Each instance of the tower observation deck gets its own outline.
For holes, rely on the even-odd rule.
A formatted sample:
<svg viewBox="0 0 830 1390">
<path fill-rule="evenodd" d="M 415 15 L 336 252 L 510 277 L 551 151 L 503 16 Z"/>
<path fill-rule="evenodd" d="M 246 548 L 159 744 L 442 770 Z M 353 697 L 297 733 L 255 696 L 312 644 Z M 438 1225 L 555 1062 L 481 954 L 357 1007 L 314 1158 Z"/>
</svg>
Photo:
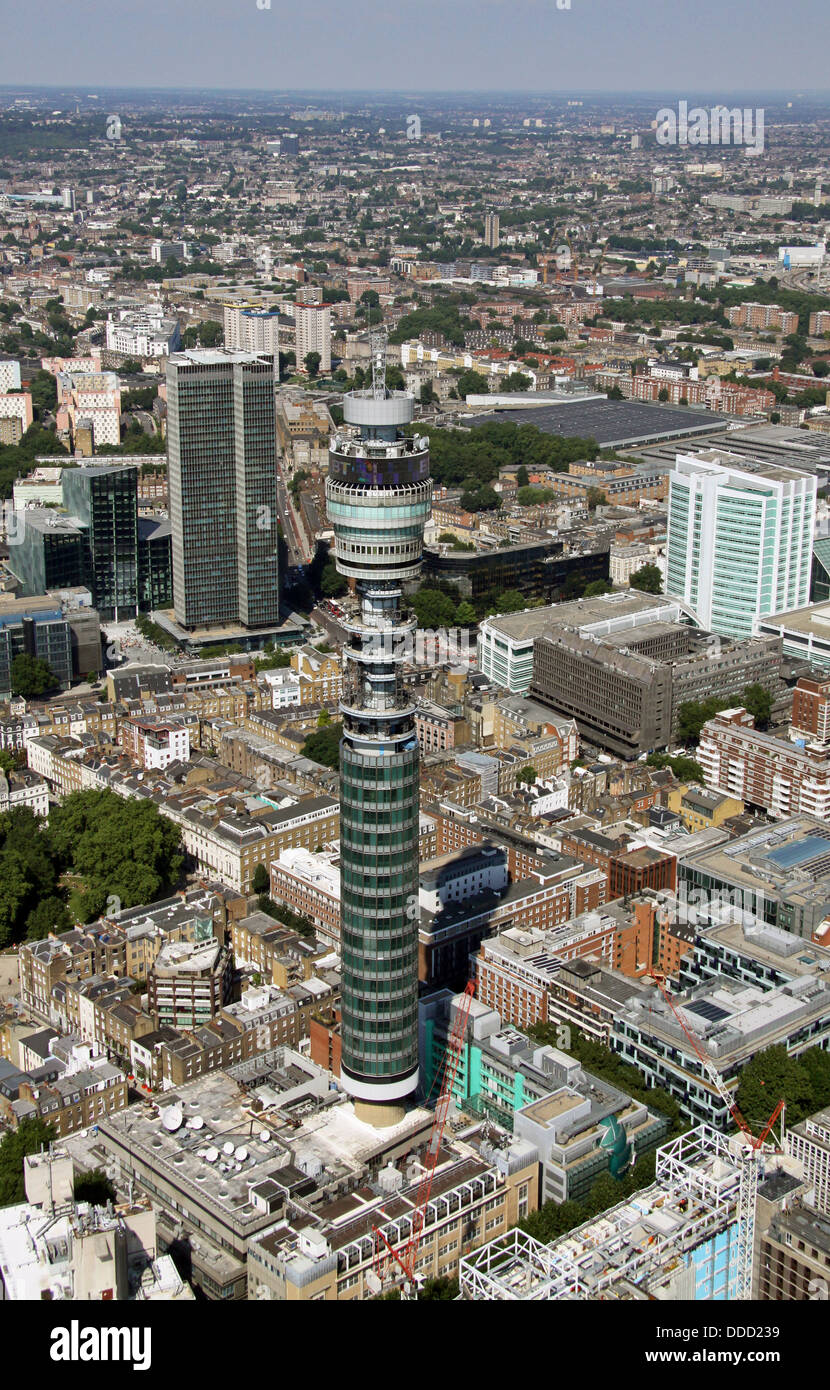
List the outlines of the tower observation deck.
<svg viewBox="0 0 830 1390">
<path fill-rule="evenodd" d="M 385 339 L 373 337 L 373 388 L 344 396 L 344 428 L 332 440 L 326 489 L 328 514 L 334 530 L 336 568 L 354 582 L 360 605 L 358 617 L 346 620 L 342 700 L 341 793 L 342 1083 L 364 1118 L 377 1125 L 395 1123 L 417 1086 L 419 752 L 414 721 L 415 705 L 403 679 L 403 664 L 416 626 L 403 607 L 404 585 L 417 577 L 421 568 L 424 526 L 431 509 L 428 439 L 404 437 L 403 428 L 414 419 L 414 397 L 385 388 Z"/>
</svg>

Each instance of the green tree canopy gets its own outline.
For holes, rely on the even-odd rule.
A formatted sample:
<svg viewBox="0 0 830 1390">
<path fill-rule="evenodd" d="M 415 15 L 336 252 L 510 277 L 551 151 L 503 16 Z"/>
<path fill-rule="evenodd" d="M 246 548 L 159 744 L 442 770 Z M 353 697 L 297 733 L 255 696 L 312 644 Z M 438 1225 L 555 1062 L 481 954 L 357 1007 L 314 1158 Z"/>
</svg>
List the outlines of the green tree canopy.
<svg viewBox="0 0 830 1390">
<path fill-rule="evenodd" d="M 302 755 L 335 770 L 339 769 L 340 752 L 339 747 L 342 731 L 342 723 L 332 723 L 326 727 L 315 730 L 306 737 L 301 749 Z"/>
<path fill-rule="evenodd" d="M 742 1071 L 736 1097 L 737 1105 L 753 1132 L 757 1134 L 763 1129 L 780 1099 L 785 1098 L 787 1106 L 787 1125 L 791 1126 L 804 1119 L 816 1109 L 811 1073 L 799 1058 L 790 1057 L 785 1047 L 780 1045 L 765 1049 L 755 1055 Z"/>
<path fill-rule="evenodd" d="M 45 1123 L 38 1117 L 25 1117 L 16 1130 L 6 1133 L 0 1143 L 0 1207 L 21 1203 L 25 1201 L 25 1194 L 23 1161 L 27 1155 L 37 1153 L 48 1147 L 55 1137 L 53 1128 Z"/>
<path fill-rule="evenodd" d="M 13 659 L 11 666 L 11 685 L 13 694 L 28 699 L 36 699 L 59 688 L 60 683 L 54 673 L 46 662 L 27 653 L 21 653 Z"/>
<path fill-rule="evenodd" d="M 646 564 L 632 574 L 630 578 L 630 587 L 646 593 L 657 594 L 662 593 L 662 575 L 658 566 L 653 564 Z"/>
<path fill-rule="evenodd" d="M 268 871 L 264 864 L 259 863 L 256 867 L 252 881 L 252 888 L 253 892 L 259 895 L 269 892 L 270 882 Z"/>
<path fill-rule="evenodd" d="M 123 798 L 108 789 L 72 793 L 50 816 L 50 838 L 57 854 L 69 873 L 79 877 L 80 883 L 69 902 L 81 920 L 88 921 L 104 912 L 110 897 L 118 898 L 121 908 L 152 902 L 177 885 L 183 865 L 180 829 L 161 814 L 153 801 Z"/>
<path fill-rule="evenodd" d="M 772 709 L 773 699 L 771 692 L 760 683 L 753 683 L 745 686 L 742 697 L 743 705 L 753 717 L 758 728 L 762 730 L 767 728 L 769 723 Z"/>
<path fill-rule="evenodd" d="M 320 590 L 323 596 L 329 598 L 340 597 L 348 592 L 348 582 L 338 571 L 334 562 L 328 561 L 322 571 L 320 581 Z"/>
<path fill-rule="evenodd" d="M 446 594 L 439 589 L 421 588 L 412 598 L 411 603 L 419 628 L 430 629 L 453 626 L 456 616 L 456 603 Z"/>
<path fill-rule="evenodd" d="M 703 785 L 705 781 L 703 769 L 699 763 L 690 758 L 681 756 L 673 757 L 666 754 L 653 753 L 647 757 L 647 765 L 656 768 L 670 768 L 676 778 L 682 782 L 693 782 Z"/>
<path fill-rule="evenodd" d="M 26 919 L 26 939 L 30 941 L 44 939 L 54 932 L 68 931 L 73 925 L 72 917 L 63 899 L 57 896 L 50 896 L 42 899 L 29 913 Z"/>
<path fill-rule="evenodd" d="M 74 1181 L 73 1195 L 76 1202 L 87 1202 L 93 1206 L 102 1207 L 117 1200 L 117 1195 L 115 1187 L 102 1169 L 95 1169 L 78 1174 Z"/>
</svg>

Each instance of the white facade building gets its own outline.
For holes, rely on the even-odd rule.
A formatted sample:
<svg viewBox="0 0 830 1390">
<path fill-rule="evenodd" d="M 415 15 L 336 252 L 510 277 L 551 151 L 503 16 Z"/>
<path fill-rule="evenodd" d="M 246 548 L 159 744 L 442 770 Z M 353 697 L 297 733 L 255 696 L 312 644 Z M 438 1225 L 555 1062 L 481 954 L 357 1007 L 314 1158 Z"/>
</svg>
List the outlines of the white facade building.
<svg viewBox="0 0 830 1390">
<path fill-rule="evenodd" d="M 19 360 L 0 360 L 0 393 L 15 391 L 21 390 L 21 374 Z"/>
<path fill-rule="evenodd" d="M 279 315 L 277 311 L 225 305 L 224 310 L 224 347 L 229 350 L 262 353 L 276 355 L 279 350 Z"/>
<path fill-rule="evenodd" d="M 689 605 L 705 629 L 727 636 L 744 638 L 756 634 L 759 620 L 767 615 L 805 606 L 809 599 L 817 484 L 815 477 L 779 466 L 757 463 L 714 449 L 699 455 L 678 455 L 670 480 L 666 579 L 667 593 Z"/>
<path fill-rule="evenodd" d="M 320 354 L 320 373 L 328 373 L 331 369 L 331 313 L 330 306 L 323 304 L 297 304 L 295 306 L 296 346 L 296 355 L 297 365 L 301 366 L 306 355 L 312 351 Z"/>
<path fill-rule="evenodd" d="M 123 310 L 108 320 L 106 331 L 106 345 L 109 350 L 120 352 L 139 359 L 166 356 L 178 349 L 182 340 L 178 319 L 165 317 L 159 305 L 143 311 Z"/>
</svg>

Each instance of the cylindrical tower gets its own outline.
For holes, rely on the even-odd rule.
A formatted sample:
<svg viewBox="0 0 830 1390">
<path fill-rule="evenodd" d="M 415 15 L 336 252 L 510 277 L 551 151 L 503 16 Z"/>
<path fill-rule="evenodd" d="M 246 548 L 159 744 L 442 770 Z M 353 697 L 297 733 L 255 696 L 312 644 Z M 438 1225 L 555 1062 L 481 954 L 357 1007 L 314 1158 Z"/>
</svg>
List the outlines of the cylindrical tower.
<svg viewBox="0 0 830 1390">
<path fill-rule="evenodd" d="M 396 1122 L 417 1085 L 419 753 L 414 721 L 414 703 L 405 686 L 402 667 L 416 626 L 403 607 L 403 584 L 419 575 L 425 525 L 431 509 L 428 440 L 403 437 L 403 427 L 414 418 L 414 397 L 385 391 L 385 344 L 375 350 L 373 390 L 353 392 L 344 397 L 344 425 L 354 427 L 333 437 L 326 490 L 328 515 L 335 531 L 337 571 L 356 582 L 360 615 L 346 621 L 342 701 L 341 792 L 342 1083 L 364 1118 L 377 1125 Z"/>
</svg>

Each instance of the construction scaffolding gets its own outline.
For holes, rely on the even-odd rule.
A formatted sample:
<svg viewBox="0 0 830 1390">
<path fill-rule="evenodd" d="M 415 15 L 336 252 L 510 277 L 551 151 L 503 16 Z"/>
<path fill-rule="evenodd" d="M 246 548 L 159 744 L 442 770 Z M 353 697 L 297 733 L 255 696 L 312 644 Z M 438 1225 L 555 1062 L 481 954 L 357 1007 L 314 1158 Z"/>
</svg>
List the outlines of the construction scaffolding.
<svg viewBox="0 0 830 1390">
<path fill-rule="evenodd" d="M 744 1166 L 735 1143 L 705 1124 L 657 1149 L 656 1182 L 547 1246 L 516 1230 L 460 1260 L 460 1295 L 466 1299 L 525 1300 L 575 1299 L 592 1300 L 617 1297 L 620 1286 L 640 1287 L 651 1278 L 670 1276 L 686 1267 L 689 1253 L 736 1224 Z M 730 1267 L 730 1297 L 738 1297 L 739 1271 Z"/>
</svg>

